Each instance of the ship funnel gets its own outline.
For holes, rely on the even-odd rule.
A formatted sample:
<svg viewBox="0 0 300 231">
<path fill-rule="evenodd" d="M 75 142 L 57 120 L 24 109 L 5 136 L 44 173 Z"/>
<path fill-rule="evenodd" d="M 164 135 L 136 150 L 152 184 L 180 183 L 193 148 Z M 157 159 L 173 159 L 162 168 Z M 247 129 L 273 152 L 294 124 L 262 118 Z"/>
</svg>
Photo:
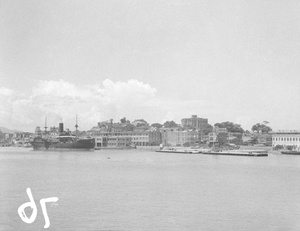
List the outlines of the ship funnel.
<svg viewBox="0 0 300 231">
<path fill-rule="evenodd" d="M 63 133 L 64 129 L 63 123 L 59 123 L 59 132 L 60 134 Z"/>
</svg>

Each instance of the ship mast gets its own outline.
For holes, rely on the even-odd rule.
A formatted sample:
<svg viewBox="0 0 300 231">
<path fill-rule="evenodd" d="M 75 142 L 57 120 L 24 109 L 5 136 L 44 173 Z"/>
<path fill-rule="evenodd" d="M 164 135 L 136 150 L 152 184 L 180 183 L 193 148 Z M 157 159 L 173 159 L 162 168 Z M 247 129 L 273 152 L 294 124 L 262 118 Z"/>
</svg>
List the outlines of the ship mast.
<svg viewBox="0 0 300 231">
<path fill-rule="evenodd" d="M 44 126 L 45 130 L 45 134 L 47 131 L 47 127 L 48 129 L 47 124 L 47 117 L 45 115 L 45 128 Z"/>
<path fill-rule="evenodd" d="M 77 117 L 77 113 L 76 116 L 76 126 L 75 124 L 76 132 L 76 138 L 77 136 L 78 129 L 79 125 L 78 127 Z"/>
</svg>

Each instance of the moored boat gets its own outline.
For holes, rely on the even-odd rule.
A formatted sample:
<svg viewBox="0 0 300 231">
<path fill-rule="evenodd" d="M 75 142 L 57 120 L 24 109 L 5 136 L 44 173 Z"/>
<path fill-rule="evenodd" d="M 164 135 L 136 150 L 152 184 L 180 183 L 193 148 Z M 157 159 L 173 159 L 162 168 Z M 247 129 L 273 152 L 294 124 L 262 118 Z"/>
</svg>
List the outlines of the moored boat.
<svg viewBox="0 0 300 231">
<path fill-rule="evenodd" d="M 63 123 L 59 123 L 59 134 L 57 135 L 53 135 L 45 134 L 37 136 L 30 142 L 34 150 L 89 150 L 93 149 L 93 151 L 95 146 L 95 142 L 94 138 L 87 138 L 89 137 L 84 138 L 73 135 L 69 132 L 65 132 L 63 129 Z M 78 125 L 76 123 L 76 134 Z"/>
<path fill-rule="evenodd" d="M 300 151 L 292 150 L 288 150 L 286 151 L 281 151 L 281 154 L 294 155 L 300 155 Z"/>
</svg>

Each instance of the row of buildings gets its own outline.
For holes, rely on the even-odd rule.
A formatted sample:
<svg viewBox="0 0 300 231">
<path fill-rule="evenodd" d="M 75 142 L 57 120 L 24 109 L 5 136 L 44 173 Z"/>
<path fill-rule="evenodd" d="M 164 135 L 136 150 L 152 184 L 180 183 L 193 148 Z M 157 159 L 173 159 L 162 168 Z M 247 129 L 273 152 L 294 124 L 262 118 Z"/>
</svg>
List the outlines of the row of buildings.
<svg viewBox="0 0 300 231">
<path fill-rule="evenodd" d="M 300 149 L 300 131 L 294 130 L 290 131 L 282 130 L 275 132 L 270 132 L 269 134 L 253 133 L 239 133 L 228 132 L 226 128 L 213 127 L 208 124 L 208 120 L 192 115 L 191 118 L 185 118 L 181 120 L 181 125 L 169 128 L 163 127 L 150 127 L 145 120 L 137 120 L 132 123 L 125 120 L 120 123 L 113 123 L 113 120 L 100 122 L 90 130 L 86 132 L 75 131 L 77 136 L 87 136 L 95 138 L 95 148 L 116 147 L 149 146 L 157 146 L 161 145 L 168 146 L 195 146 L 204 144 L 209 145 L 217 144 L 222 145 L 234 144 L 235 145 L 260 144 L 279 149 L 281 148 Z M 30 138 L 36 135 L 40 135 L 47 130 L 46 125 L 44 132 L 38 126 L 34 133 L 21 133 L 7 134 L 0 132 L 0 146 L 6 146 L 10 145 L 21 146 L 29 143 Z M 61 128 L 54 127 L 50 127 L 46 134 L 54 135 L 58 135 Z"/>
<path fill-rule="evenodd" d="M 155 128 L 141 122 L 139 126 L 134 126 L 133 130 L 128 130 L 128 124 L 123 123 L 102 122 L 88 132 L 89 135 L 95 138 L 96 148 L 124 146 L 155 146 L 159 145 L 170 146 L 194 146 L 204 144 L 211 145 L 215 144 L 222 145 L 226 145 L 230 144 L 237 145 L 260 145 L 271 146 L 274 148 L 286 148 L 300 150 L 300 131 L 293 130 L 293 131 L 282 130 L 275 132 L 271 132 L 267 134 L 257 133 L 248 133 L 228 132 L 226 128 L 213 127 L 212 129 L 209 129 L 208 119 L 199 118 L 197 115 L 192 115 L 191 118 L 185 118 L 181 120 L 181 126 L 170 128 Z"/>
<path fill-rule="evenodd" d="M 196 115 L 192 115 L 191 118 L 185 118 L 181 120 L 181 125 L 176 127 L 169 128 L 161 127 L 162 128 L 155 127 L 151 127 L 143 121 L 135 121 L 133 128 L 127 123 L 113 123 L 110 121 L 99 122 L 97 126 L 88 131 L 88 135 L 95 138 L 96 148 L 113 147 L 147 146 L 156 146 L 160 145 L 167 146 L 196 146 L 202 144 L 210 145 L 217 144 L 222 145 L 231 144 L 240 145 L 245 144 L 245 142 L 253 140 L 253 137 L 249 134 L 236 133 L 228 132 L 226 128 L 213 127 L 209 125 L 207 119 L 200 118 Z M 257 143 L 263 143 L 271 146 L 271 139 L 261 139 L 261 133 L 258 140 L 257 138 Z"/>
<path fill-rule="evenodd" d="M 32 137 L 33 133 L 23 132 L 5 133 L 0 130 L 0 146 L 24 146 L 28 145 L 31 137 Z"/>
</svg>

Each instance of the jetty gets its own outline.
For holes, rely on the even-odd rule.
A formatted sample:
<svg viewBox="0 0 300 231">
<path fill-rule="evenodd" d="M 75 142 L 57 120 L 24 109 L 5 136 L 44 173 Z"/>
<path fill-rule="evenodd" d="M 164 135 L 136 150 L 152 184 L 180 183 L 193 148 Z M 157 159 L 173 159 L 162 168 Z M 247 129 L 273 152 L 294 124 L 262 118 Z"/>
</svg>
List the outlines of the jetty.
<svg viewBox="0 0 300 231">
<path fill-rule="evenodd" d="M 217 155 L 223 155 L 240 156 L 246 156 L 261 157 L 268 156 L 268 151 L 266 150 L 229 150 L 215 151 L 209 150 L 211 151 L 202 152 L 202 154 Z"/>
<path fill-rule="evenodd" d="M 222 155 L 241 156 L 248 156 L 259 157 L 268 156 L 268 151 L 266 150 L 244 150 L 240 149 L 236 150 L 219 150 L 200 148 L 182 148 L 168 147 L 170 148 L 165 148 L 158 150 L 155 151 L 158 152 L 168 153 L 189 154 L 197 154 L 216 155 Z"/>
</svg>

